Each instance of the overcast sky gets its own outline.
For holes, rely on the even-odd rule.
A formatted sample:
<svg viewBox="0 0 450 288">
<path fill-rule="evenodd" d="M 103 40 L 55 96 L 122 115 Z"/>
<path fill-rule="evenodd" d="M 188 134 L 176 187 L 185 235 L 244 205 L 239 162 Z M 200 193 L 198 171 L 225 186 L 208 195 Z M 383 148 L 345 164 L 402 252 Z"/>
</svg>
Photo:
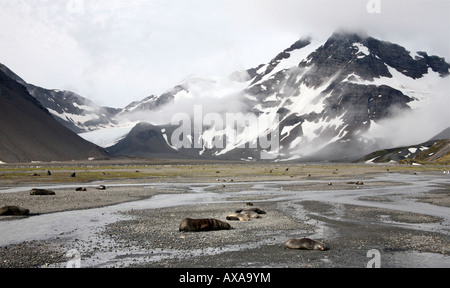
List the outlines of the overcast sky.
<svg viewBox="0 0 450 288">
<path fill-rule="evenodd" d="M 429 1 L 355 0 L 350 1 L 330 0 L 145 0 L 0 0 L 0 61 L 28 82 L 46 88 L 71 90 L 101 105 L 121 108 L 132 102 L 153 94 L 161 94 L 191 75 L 206 77 L 227 75 L 237 70 L 251 68 L 269 61 L 300 38 L 310 36 L 324 41 L 336 30 L 341 28 L 367 32 L 370 36 L 399 44 L 413 51 L 420 50 L 443 57 L 450 63 L 450 0 Z"/>
</svg>

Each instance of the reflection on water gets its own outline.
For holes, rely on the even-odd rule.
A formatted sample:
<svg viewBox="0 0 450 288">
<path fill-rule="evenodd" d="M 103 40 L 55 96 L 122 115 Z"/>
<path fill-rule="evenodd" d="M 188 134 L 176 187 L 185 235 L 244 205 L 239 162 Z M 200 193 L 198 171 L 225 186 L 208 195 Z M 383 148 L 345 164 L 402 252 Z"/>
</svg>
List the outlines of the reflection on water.
<svg viewBox="0 0 450 288">
<path fill-rule="evenodd" d="M 227 187 L 237 188 L 227 192 L 217 188 L 223 185 L 216 183 L 211 184 L 199 183 L 172 183 L 106 184 L 111 187 L 128 186 L 138 186 L 144 189 L 183 189 L 188 193 L 176 194 L 160 194 L 148 199 L 101 208 L 78 211 L 72 211 L 43 215 L 11 221 L 0 222 L 0 247 L 32 240 L 44 240 L 56 237 L 71 239 L 76 238 L 82 240 L 87 238 L 106 225 L 128 217 L 116 213 L 120 211 L 163 208 L 204 203 L 220 203 L 231 202 L 230 199 L 240 199 L 244 196 L 257 195 L 258 202 L 271 201 L 281 202 L 280 208 L 285 209 L 289 206 L 281 203 L 309 200 L 337 204 L 350 204 L 395 210 L 399 211 L 423 214 L 442 218 L 443 222 L 418 225 L 392 222 L 384 216 L 380 215 L 382 222 L 388 225 L 409 225 L 408 228 L 428 230 L 450 235 L 450 208 L 418 202 L 405 196 L 412 196 L 435 189 L 435 184 L 448 183 L 448 177 L 440 175 L 423 175 L 385 174 L 365 182 L 391 182 L 397 184 L 388 186 L 366 185 L 362 189 L 340 190 L 289 191 L 282 188 L 290 185 L 314 183 L 320 183 L 320 181 L 285 181 L 233 183 L 227 183 Z M 413 261 L 413 263 L 425 263 L 434 267 L 441 265 L 442 261 L 449 259 L 444 256 L 437 258 L 431 253 L 417 253 L 395 252 L 404 258 L 398 261 Z M 16 187 L 12 188 L 0 189 L 0 193 L 10 193 L 27 191 L 35 187 Z M 394 194 L 402 195 L 402 197 L 395 197 L 393 201 L 369 201 L 375 197 L 383 197 Z M 78 187 L 77 185 L 51 185 L 40 188 L 53 189 L 62 189 Z M 155 253 L 155 259 L 173 256 L 176 251 Z M 240 247 L 229 247 L 230 252 L 244 248 Z M 121 256 L 116 253 L 111 259 Z M 265 243 L 257 243 L 252 245 L 261 245 Z M 135 251 L 138 256 L 140 251 Z"/>
<path fill-rule="evenodd" d="M 381 260 L 383 261 L 383 259 L 388 262 L 390 266 L 394 267 L 413 268 L 450 268 L 450 257 L 441 254 L 424 252 L 408 251 L 406 252 L 396 252 L 392 255 L 386 254 L 382 256 Z"/>
</svg>

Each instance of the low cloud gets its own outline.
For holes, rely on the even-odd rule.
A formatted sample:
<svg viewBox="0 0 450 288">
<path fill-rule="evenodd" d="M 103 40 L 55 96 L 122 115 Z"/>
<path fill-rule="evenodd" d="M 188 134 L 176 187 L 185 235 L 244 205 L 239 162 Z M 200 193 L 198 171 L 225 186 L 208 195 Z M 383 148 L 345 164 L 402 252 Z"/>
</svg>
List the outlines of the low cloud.
<svg viewBox="0 0 450 288">
<path fill-rule="evenodd" d="M 416 107 L 411 110 L 399 110 L 393 107 L 390 114 L 395 116 L 377 122 L 364 137 L 371 139 L 378 140 L 380 146 L 385 147 L 395 147 L 420 144 L 427 141 L 450 126 L 450 100 L 449 96 L 450 86 L 449 82 L 450 76 L 448 76 L 438 83 L 434 83 L 433 88 L 434 93 L 426 95 L 420 102 L 420 106 Z M 414 106 L 414 102 L 409 104 Z"/>
<path fill-rule="evenodd" d="M 130 1 L 120 0 L 103 1 L 91 0 L 17 0 L 0 2 L 0 36 L 3 40 L 0 49 L 0 61 L 31 83 L 47 88 L 69 89 L 100 104 L 120 108 L 151 94 L 161 94 L 191 73 L 202 76 L 221 75 L 241 69 L 248 69 L 266 63 L 297 40 L 309 36 L 323 41 L 339 28 L 364 30 L 371 36 L 399 44 L 413 50 L 420 50 L 450 59 L 449 37 L 450 33 L 450 1 L 426 0 L 404 1 L 380 0 L 381 13 L 367 13 L 367 1 L 321 0 L 216 0 L 212 1 L 204 0 L 181 1 L 177 0 Z M 70 8 L 69 3 L 82 3 L 82 10 L 76 5 Z"/>
<path fill-rule="evenodd" d="M 174 114 L 183 113 L 193 116 L 195 106 L 202 108 L 202 114 L 213 113 L 236 113 L 244 111 L 248 108 L 241 93 L 246 86 L 245 83 L 233 81 L 229 77 L 209 79 L 196 77 L 192 76 L 185 79 L 181 85 L 184 89 L 175 95 L 175 99 L 169 103 L 153 111 L 137 111 L 124 115 L 129 119 L 134 119 L 147 122 L 158 125 L 162 125 L 170 123 Z"/>
</svg>

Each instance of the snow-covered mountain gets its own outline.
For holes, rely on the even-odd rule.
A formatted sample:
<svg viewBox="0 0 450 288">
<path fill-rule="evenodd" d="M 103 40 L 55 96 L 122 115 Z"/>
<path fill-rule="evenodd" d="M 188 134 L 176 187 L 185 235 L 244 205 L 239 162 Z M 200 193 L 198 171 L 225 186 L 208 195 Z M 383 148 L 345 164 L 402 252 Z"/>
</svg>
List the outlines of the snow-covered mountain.
<svg viewBox="0 0 450 288">
<path fill-rule="evenodd" d="M 55 120 L 49 112 L 37 99 L 30 95 L 26 87 L 10 77 L 0 69 L 0 163 L 15 163 L 39 161 L 64 161 L 81 160 L 86 161 L 96 159 L 108 159 L 109 156 L 106 150 L 87 141 Z"/>
<path fill-rule="evenodd" d="M 0 63 L 0 70 L 20 84 L 25 86 L 30 94 L 38 100 L 52 115 L 55 119 L 68 128 L 76 133 L 81 133 L 115 126 L 118 123 L 113 119 L 115 115 L 121 111 L 120 109 L 99 106 L 87 99 L 73 92 L 54 89 L 47 89 L 28 83 L 21 78 L 4 65 Z"/>
<path fill-rule="evenodd" d="M 243 101 L 239 95 L 248 85 L 248 83 L 229 79 L 207 79 L 190 76 L 185 79 L 179 84 L 159 96 L 149 96 L 140 101 L 135 101 L 128 105 L 112 118 L 116 125 L 110 127 L 79 134 L 85 139 L 106 148 L 112 146 L 127 136 L 135 126 L 141 122 L 150 123 L 155 127 L 160 127 L 158 132 L 162 135 L 160 130 L 164 129 L 170 131 L 176 128 L 166 124 L 170 123 L 174 115 L 187 112 L 192 114 L 194 105 L 201 106 L 205 113 L 215 112 L 240 111 L 243 105 Z M 154 153 L 152 149 L 135 153 L 140 155 L 148 153 L 149 155 Z M 169 141 L 171 137 L 166 135 L 168 147 L 172 146 Z M 173 151 L 177 156 L 182 155 L 177 151 Z M 120 153 L 119 149 L 111 149 Z M 139 131 L 143 130 L 138 127 Z"/>
<path fill-rule="evenodd" d="M 122 109 L 102 107 L 72 92 L 44 89 L 27 83 L 1 64 L 0 69 L 27 89 L 56 119 L 87 140 L 107 149 L 113 154 L 146 157 L 168 157 L 209 158 L 255 160 L 355 160 L 373 151 L 396 146 L 389 144 L 395 135 L 385 133 L 385 127 L 398 127 L 400 122 L 416 111 L 423 109 L 431 102 L 448 97 L 450 63 L 437 56 L 430 56 L 424 52 L 409 51 L 402 46 L 363 35 L 351 33 L 335 33 L 325 41 L 301 39 L 266 63 L 245 71 L 234 72 L 227 78 L 207 79 L 191 76 L 161 95 L 153 95 L 132 103 Z M 404 145 L 419 143 L 416 139 Z M 450 122 L 449 118 L 439 117 L 445 122 Z M 450 123 L 442 123 L 442 127 L 449 127 Z M 411 134 L 421 134 L 416 131 L 406 131 Z"/>
<path fill-rule="evenodd" d="M 448 87 L 450 65 L 442 58 L 422 52 L 411 52 L 399 45 L 352 33 L 334 33 L 327 41 L 321 42 L 305 39 L 299 40 L 268 63 L 249 70 L 233 73 L 229 79 L 210 80 L 191 78 L 160 96 L 153 96 L 132 104 L 121 113 L 133 121 L 147 122 L 153 125 L 141 125 L 132 133 L 119 135 L 123 139 L 109 149 L 116 154 L 147 155 L 155 156 L 155 152 L 163 148 L 154 146 L 164 145 L 165 156 L 171 151 L 178 157 L 214 157 L 227 159 L 330 160 L 352 160 L 381 148 L 385 141 L 370 136 L 373 129 L 379 129 L 382 122 L 401 113 L 410 113 L 441 92 L 440 87 Z M 237 121 L 237 125 L 227 125 L 227 115 L 236 117 L 239 112 L 245 117 Z M 189 114 L 190 119 L 175 117 Z M 141 143 L 133 149 L 132 144 Z"/>
<path fill-rule="evenodd" d="M 29 84 L 28 83 L 27 88 L 31 95 L 33 96 L 41 102 L 43 106 L 47 108 L 54 118 L 73 131 L 79 133 L 80 133 L 113 127 L 118 123 L 114 120 L 114 116 L 121 110 L 113 108 L 98 106 L 93 102 L 71 91 L 59 90 L 49 90 Z"/>
</svg>

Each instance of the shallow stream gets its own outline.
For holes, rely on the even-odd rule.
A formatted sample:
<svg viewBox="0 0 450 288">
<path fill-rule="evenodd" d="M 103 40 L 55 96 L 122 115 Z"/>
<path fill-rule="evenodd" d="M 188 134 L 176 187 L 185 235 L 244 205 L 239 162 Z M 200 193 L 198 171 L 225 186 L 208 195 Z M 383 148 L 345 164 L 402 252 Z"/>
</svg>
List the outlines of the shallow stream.
<svg viewBox="0 0 450 288">
<path fill-rule="evenodd" d="M 177 206 L 213 203 L 229 203 L 234 198 L 239 199 L 243 196 L 258 194 L 259 202 L 270 201 L 284 203 L 292 203 L 306 200 L 337 204 L 347 204 L 388 209 L 399 211 L 423 214 L 441 218 L 442 222 L 436 223 L 417 224 L 398 223 L 386 218 L 381 217 L 387 225 L 402 226 L 409 228 L 437 232 L 446 236 L 450 236 L 450 208 L 419 202 L 408 196 L 416 196 L 434 189 L 440 184 L 448 184 L 450 180 L 447 175 L 418 175 L 392 174 L 388 173 L 365 181 L 366 184 L 390 182 L 394 185 L 365 185 L 359 189 L 331 190 L 297 191 L 285 189 L 299 184 L 320 183 L 320 181 L 288 181 L 227 183 L 227 187 L 231 187 L 233 192 L 225 192 L 216 188 L 222 185 L 218 183 L 209 184 L 201 183 L 149 183 L 131 184 L 103 183 L 109 186 L 139 186 L 150 189 L 154 187 L 158 189 L 181 189 L 186 188 L 187 193 L 177 194 L 160 194 L 148 199 L 95 209 L 71 211 L 42 215 L 11 221 L 0 221 L 0 247 L 21 243 L 26 241 L 55 239 L 55 237 L 87 241 L 92 235 L 97 234 L 107 225 L 128 218 L 117 212 L 132 210 L 165 208 Z M 0 188 L 0 193 L 11 193 L 31 190 L 31 187 Z M 52 185 L 39 188 L 56 189 L 78 187 L 77 185 Z M 448 260 L 445 256 L 442 261 L 426 255 L 430 261 L 437 261 L 439 265 Z M 104 258 L 106 266 L 108 257 L 119 258 L 117 252 L 116 255 L 104 255 L 96 258 Z M 388 197 L 391 201 L 369 201 L 377 197 L 382 199 Z M 161 251 L 161 259 L 170 256 Z M 228 247 L 232 250 L 246 248 Z M 298 211 L 298 217 L 303 217 L 302 212 Z M 409 253 L 403 257 L 411 257 Z M 134 251 L 138 256 L 140 251 Z M 215 250 L 208 253 L 216 253 Z"/>
</svg>

